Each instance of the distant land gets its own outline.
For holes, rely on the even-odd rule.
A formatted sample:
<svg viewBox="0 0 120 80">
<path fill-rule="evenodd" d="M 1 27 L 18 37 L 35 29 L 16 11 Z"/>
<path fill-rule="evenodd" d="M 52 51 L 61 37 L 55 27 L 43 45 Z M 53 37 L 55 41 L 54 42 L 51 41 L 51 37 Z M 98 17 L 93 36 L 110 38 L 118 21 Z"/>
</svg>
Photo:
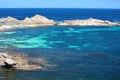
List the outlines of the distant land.
<svg viewBox="0 0 120 80">
<path fill-rule="evenodd" d="M 49 19 L 43 16 L 39 15 L 35 15 L 34 17 L 29 18 L 27 17 L 23 20 L 19 20 L 15 18 L 13 18 L 9 16 L 6 18 L 1 18 L 0 21 L 0 29 L 1 31 L 4 30 L 19 28 L 30 27 L 35 27 L 50 26 L 56 25 L 63 26 L 120 26 L 120 23 L 118 22 L 112 22 L 107 20 L 103 20 L 95 19 L 91 18 L 83 20 L 71 20 L 57 21 L 57 22 L 51 19 Z"/>
</svg>

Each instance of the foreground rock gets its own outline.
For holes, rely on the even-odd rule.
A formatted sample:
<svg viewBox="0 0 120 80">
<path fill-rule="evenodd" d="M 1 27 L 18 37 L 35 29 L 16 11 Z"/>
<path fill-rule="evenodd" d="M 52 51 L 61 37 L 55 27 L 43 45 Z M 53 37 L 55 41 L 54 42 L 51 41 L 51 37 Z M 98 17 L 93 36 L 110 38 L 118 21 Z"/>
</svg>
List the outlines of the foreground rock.
<svg viewBox="0 0 120 80">
<path fill-rule="evenodd" d="M 105 20 L 102 20 L 90 18 L 89 19 L 83 20 L 66 20 L 62 22 L 58 23 L 58 25 L 63 26 L 118 26 L 116 25 L 120 26 L 120 24 L 118 23 L 113 22 Z"/>
<path fill-rule="evenodd" d="M 12 68 L 17 64 L 13 59 L 9 58 L 8 58 L 4 60 L 4 64 L 3 67 L 8 68 Z"/>
<path fill-rule="evenodd" d="M 19 20 L 11 17 L 3 18 L 0 19 L 0 30 L 4 30 L 17 28 L 28 27 L 32 27 L 45 26 L 51 26 L 55 24 L 55 21 L 47 18 L 43 16 L 39 15 L 35 15 L 34 17 L 29 18 L 27 17 L 23 20 Z"/>
<path fill-rule="evenodd" d="M 42 69 L 44 64 L 46 64 L 45 60 L 42 59 L 42 58 L 28 58 L 26 55 L 16 54 L 12 55 L 14 54 L 10 55 L 6 54 L 8 53 L 0 53 L 0 66 L 2 66 L 6 68 L 12 68 L 22 70 L 31 70 Z M 30 60 L 34 59 L 35 62 L 37 62 L 37 64 L 35 64 L 28 60 L 30 59 Z M 39 62 L 41 65 L 38 65 Z"/>
</svg>

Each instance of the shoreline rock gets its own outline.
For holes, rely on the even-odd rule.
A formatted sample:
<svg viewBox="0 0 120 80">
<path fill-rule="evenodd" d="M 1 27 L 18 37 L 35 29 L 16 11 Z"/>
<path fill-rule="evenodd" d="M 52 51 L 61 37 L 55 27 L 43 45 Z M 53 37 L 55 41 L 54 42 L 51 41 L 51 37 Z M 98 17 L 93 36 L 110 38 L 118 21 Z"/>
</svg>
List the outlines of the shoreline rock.
<svg viewBox="0 0 120 80">
<path fill-rule="evenodd" d="M 0 65 L 1 67 L 4 66 L 4 68 L 8 68 L 12 69 L 10 68 L 21 70 L 32 70 L 43 69 L 41 68 L 45 67 L 38 64 L 35 64 L 28 60 L 30 59 L 34 59 L 36 63 L 40 63 L 40 64 L 45 65 L 47 64 L 47 62 L 41 58 L 30 58 L 26 55 L 18 54 L 13 54 L 9 55 L 8 53 L 1 53 L 0 51 Z M 11 65 L 11 64 L 15 63 L 16 64 L 11 66 L 13 67 L 9 66 L 5 67 L 6 64 L 4 63 L 6 62 Z"/>
</svg>

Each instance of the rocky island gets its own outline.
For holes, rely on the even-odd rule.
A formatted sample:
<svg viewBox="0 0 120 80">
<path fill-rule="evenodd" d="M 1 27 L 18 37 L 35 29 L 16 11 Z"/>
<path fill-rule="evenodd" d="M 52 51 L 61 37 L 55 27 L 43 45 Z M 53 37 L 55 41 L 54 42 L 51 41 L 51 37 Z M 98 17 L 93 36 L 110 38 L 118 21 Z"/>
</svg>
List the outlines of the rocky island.
<svg viewBox="0 0 120 80">
<path fill-rule="evenodd" d="M 65 20 L 62 22 L 58 23 L 58 25 L 63 26 L 120 26 L 120 24 L 118 23 L 105 20 L 102 20 L 90 18 L 89 19 L 81 20 Z"/>
<path fill-rule="evenodd" d="M 27 17 L 23 20 L 19 20 L 15 18 L 10 17 L 10 16 L 6 18 L 1 18 L 0 21 L 0 30 L 12 29 L 17 28 L 29 27 L 33 27 L 44 26 L 50 26 L 55 25 L 55 21 L 51 19 L 49 19 L 43 16 L 39 15 L 36 15 L 30 18 Z"/>
<path fill-rule="evenodd" d="M 112 22 L 107 20 L 103 20 L 95 19 L 91 18 L 83 20 L 66 20 L 59 22 L 58 20 L 58 22 L 51 19 L 49 19 L 43 16 L 39 15 L 36 15 L 30 18 L 27 17 L 23 20 L 19 20 L 15 18 L 9 17 L 5 18 L 1 18 L 0 21 L 0 31 L 5 30 L 19 28 L 34 27 L 50 26 L 56 25 L 63 26 L 120 26 L 120 25 L 119 21 L 118 23 L 116 22 Z"/>
</svg>

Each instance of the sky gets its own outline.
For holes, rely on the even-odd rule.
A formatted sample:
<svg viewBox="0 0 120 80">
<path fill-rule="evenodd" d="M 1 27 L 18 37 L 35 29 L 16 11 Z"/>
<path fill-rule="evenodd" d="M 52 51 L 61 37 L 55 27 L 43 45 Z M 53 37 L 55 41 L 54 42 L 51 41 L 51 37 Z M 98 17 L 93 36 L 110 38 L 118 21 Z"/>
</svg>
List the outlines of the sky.
<svg viewBox="0 0 120 80">
<path fill-rule="evenodd" d="M 120 9 L 120 0 L 1 0 L 0 3 L 0 8 L 115 8 Z"/>
</svg>

